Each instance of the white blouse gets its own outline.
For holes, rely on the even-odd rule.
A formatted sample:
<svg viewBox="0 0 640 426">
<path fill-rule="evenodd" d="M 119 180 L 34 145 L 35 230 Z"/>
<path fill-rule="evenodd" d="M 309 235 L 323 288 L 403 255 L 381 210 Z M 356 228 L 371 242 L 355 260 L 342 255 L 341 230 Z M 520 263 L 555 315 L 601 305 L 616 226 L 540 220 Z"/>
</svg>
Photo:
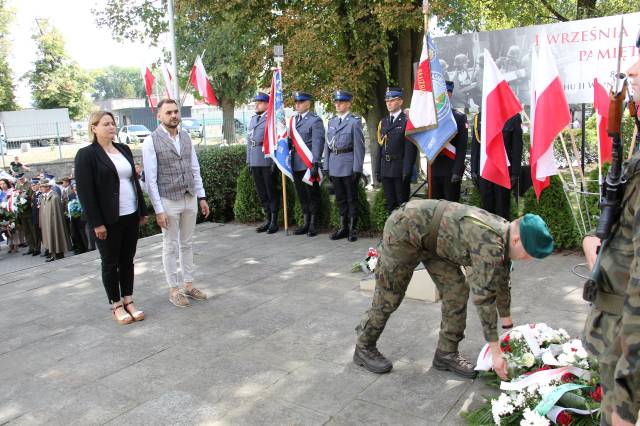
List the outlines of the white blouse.
<svg viewBox="0 0 640 426">
<path fill-rule="evenodd" d="M 119 215 L 123 216 L 131 214 L 137 211 L 137 198 L 135 189 L 132 182 L 132 170 L 131 165 L 127 159 L 120 153 L 115 154 L 111 153 L 107 153 L 116 168 L 120 181 L 119 204 Z"/>
</svg>

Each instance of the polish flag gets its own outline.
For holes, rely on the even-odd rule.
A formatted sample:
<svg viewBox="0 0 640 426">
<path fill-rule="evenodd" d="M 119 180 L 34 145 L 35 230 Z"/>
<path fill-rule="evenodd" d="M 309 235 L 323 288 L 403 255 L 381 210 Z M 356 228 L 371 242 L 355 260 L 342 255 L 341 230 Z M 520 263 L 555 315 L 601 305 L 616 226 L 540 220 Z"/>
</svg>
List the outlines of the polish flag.
<svg viewBox="0 0 640 426">
<path fill-rule="evenodd" d="M 521 105 L 496 65 L 489 51 L 485 49 L 484 54 L 483 92 L 482 103 L 483 124 L 481 128 L 481 146 L 480 167 L 481 177 L 503 187 L 510 189 L 511 185 L 508 167 L 509 166 L 502 133 L 503 127 L 508 120 L 523 109 Z"/>
<path fill-rule="evenodd" d="M 600 84 L 596 78 L 594 81 L 594 105 L 597 121 L 597 128 L 599 144 L 599 160 L 601 165 L 612 160 L 612 145 L 613 141 L 611 137 L 609 137 L 607 132 L 610 98 L 605 88 Z"/>
<path fill-rule="evenodd" d="M 553 143 L 558 134 L 571 123 L 571 117 L 560 77 L 548 43 L 546 33 L 543 33 L 540 38 L 541 42 L 538 56 L 535 52 L 535 46 L 533 52 L 531 79 L 531 102 L 532 106 L 531 117 L 531 141 L 530 158 L 532 182 L 537 199 L 539 199 L 542 190 L 549 186 L 549 176 L 557 175 L 557 167 L 553 154 Z"/>
<path fill-rule="evenodd" d="M 146 92 L 152 112 L 154 112 L 154 105 L 151 97 L 153 89 L 153 85 L 155 78 L 148 67 L 147 66 L 144 75 L 144 79 Z"/>
<path fill-rule="evenodd" d="M 199 94 L 205 101 L 209 105 L 217 106 L 218 104 L 216 97 L 206 72 L 200 55 L 198 55 L 191 70 L 190 81 Z"/>
<path fill-rule="evenodd" d="M 165 91 L 166 97 L 170 99 L 174 99 L 173 82 L 173 78 L 168 65 L 169 64 L 163 63 L 161 68 L 164 82 L 165 86 Z"/>
</svg>

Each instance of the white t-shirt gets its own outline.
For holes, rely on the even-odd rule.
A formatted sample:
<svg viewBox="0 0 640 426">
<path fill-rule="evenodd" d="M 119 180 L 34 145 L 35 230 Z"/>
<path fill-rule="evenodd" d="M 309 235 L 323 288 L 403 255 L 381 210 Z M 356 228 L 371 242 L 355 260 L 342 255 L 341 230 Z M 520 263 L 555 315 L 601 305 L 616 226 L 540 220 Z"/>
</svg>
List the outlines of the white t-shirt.
<svg viewBox="0 0 640 426">
<path fill-rule="evenodd" d="M 119 215 L 122 216 L 128 215 L 134 213 L 137 209 L 137 196 L 131 179 L 132 177 L 132 172 L 131 165 L 127 159 L 120 153 L 115 154 L 107 153 L 109 157 L 115 166 L 120 180 L 119 207 Z"/>
</svg>

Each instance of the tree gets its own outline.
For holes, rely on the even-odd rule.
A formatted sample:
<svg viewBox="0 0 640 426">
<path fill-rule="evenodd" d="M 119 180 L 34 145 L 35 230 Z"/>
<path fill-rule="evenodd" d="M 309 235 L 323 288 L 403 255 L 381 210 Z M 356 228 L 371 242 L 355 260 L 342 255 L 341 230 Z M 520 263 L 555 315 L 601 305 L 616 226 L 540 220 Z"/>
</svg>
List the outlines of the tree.
<svg viewBox="0 0 640 426">
<path fill-rule="evenodd" d="M 68 108 L 70 117 L 75 120 L 83 118 L 88 112 L 91 106 L 90 102 L 86 95 L 91 90 L 91 79 L 87 72 L 81 69 L 76 62 L 70 59 L 64 50 L 64 41 L 60 32 L 45 20 L 40 20 L 38 24 L 40 30 L 32 37 L 37 43 L 37 56 L 34 66 L 34 70 L 29 72 L 25 76 L 30 84 L 35 106 L 39 108 Z"/>
<path fill-rule="evenodd" d="M 144 98 L 146 94 L 143 78 L 139 69 L 131 67 L 108 66 L 106 68 L 94 70 L 93 75 L 94 80 L 92 97 L 97 100 L 119 98 Z"/>
<path fill-rule="evenodd" d="M 8 38 L 8 28 L 14 14 L 12 9 L 8 8 L 5 0 L 0 0 L 0 110 L 4 111 L 17 109 L 14 92 L 14 86 L 11 69 L 10 69 L 7 58 L 9 56 L 10 42 Z"/>
</svg>

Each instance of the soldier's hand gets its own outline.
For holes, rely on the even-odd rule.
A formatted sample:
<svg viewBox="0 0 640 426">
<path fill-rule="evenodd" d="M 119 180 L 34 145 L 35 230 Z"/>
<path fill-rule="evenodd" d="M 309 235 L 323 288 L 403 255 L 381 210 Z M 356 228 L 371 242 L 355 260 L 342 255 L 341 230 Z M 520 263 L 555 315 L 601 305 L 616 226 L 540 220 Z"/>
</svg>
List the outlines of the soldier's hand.
<svg viewBox="0 0 640 426">
<path fill-rule="evenodd" d="M 492 353 L 493 368 L 497 375 L 504 381 L 508 381 L 508 374 L 507 363 L 505 359 L 501 353 L 497 355 Z"/>
<path fill-rule="evenodd" d="M 352 176 L 352 180 L 357 184 L 359 181 L 362 175 L 360 172 L 353 172 Z"/>
<path fill-rule="evenodd" d="M 375 176 L 376 181 L 380 183 L 381 181 L 382 183 L 382 177 L 380 173 L 376 173 Z"/>
<path fill-rule="evenodd" d="M 452 174 L 451 179 L 451 183 L 457 183 L 461 181 L 462 180 L 461 176 L 460 176 L 456 174 Z"/>
<path fill-rule="evenodd" d="M 311 171 L 311 177 L 314 178 L 318 178 L 319 176 L 319 167 L 320 169 L 319 163 L 313 163 L 313 165 Z"/>
<path fill-rule="evenodd" d="M 470 175 L 471 176 L 473 184 L 477 187 L 479 186 L 479 183 L 478 174 L 474 173 Z"/>
<path fill-rule="evenodd" d="M 515 176 L 511 176 L 510 181 L 512 190 L 514 188 L 517 188 L 518 178 L 518 177 L 514 175 Z"/>
</svg>

